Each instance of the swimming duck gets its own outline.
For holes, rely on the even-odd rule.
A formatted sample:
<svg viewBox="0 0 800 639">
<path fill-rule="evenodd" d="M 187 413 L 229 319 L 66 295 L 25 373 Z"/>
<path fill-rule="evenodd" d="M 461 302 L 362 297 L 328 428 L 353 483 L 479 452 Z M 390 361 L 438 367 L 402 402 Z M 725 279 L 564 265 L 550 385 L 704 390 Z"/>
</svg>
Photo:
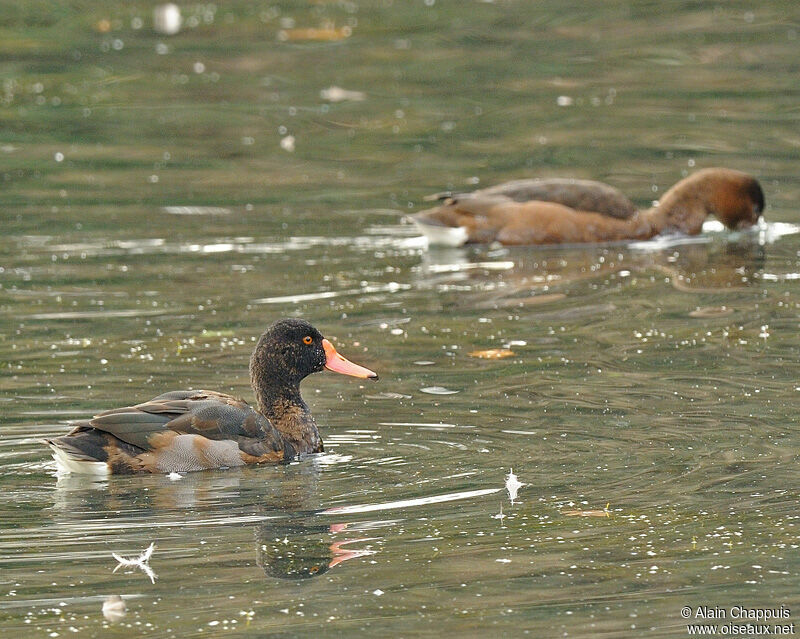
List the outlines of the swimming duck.
<svg viewBox="0 0 800 639">
<path fill-rule="evenodd" d="M 433 244 L 456 246 L 466 243 L 485 243 L 498 242 L 505 245 L 572 244 L 648 239 L 666 232 L 677 232 L 692 235 L 699 234 L 706 216 L 714 215 L 729 229 L 747 228 L 757 222 L 764 207 L 764 196 L 759 183 L 750 175 L 732 169 L 710 168 L 699 171 L 680 181 L 665 193 L 656 207 L 640 211 L 617 189 L 595 181 L 558 179 L 520 180 L 465 194 L 441 194 L 434 197 L 442 201 L 438 207 L 415 214 L 412 219 Z"/>
<path fill-rule="evenodd" d="M 299 385 L 304 378 L 324 369 L 364 379 L 377 379 L 377 374 L 346 359 L 308 322 L 298 319 L 282 319 L 272 325 L 260 336 L 250 360 L 250 376 L 257 403 L 255 409 L 241 399 L 220 392 L 201 390 L 170 391 L 141 404 L 105 411 L 88 420 L 76 423 L 67 435 L 44 440 L 52 448 L 59 470 L 100 475 L 114 474 L 182 472 L 289 460 L 301 454 L 320 452 L 324 448 L 316 423 L 300 394 Z"/>
</svg>

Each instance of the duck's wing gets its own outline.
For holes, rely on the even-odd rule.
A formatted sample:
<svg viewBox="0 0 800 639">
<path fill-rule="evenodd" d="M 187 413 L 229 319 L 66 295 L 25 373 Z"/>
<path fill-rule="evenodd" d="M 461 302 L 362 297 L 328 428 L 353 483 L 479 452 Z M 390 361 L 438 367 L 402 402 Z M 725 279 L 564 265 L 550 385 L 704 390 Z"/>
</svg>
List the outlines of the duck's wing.
<svg viewBox="0 0 800 639">
<path fill-rule="evenodd" d="M 635 214 L 636 208 L 632 202 L 616 188 L 600 182 L 588 180 L 557 178 L 545 178 L 543 179 L 526 179 L 512 181 L 478 191 L 483 195 L 504 196 L 518 202 L 526 202 L 534 200 L 557 203 L 579 211 L 593 212 L 621 219 L 627 219 Z"/>
<path fill-rule="evenodd" d="M 279 432 L 270 422 L 242 399 L 218 392 L 217 391 L 175 391 L 163 394 L 145 403 L 104 411 L 88 421 L 88 426 L 106 432 L 127 443 L 147 451 L 153 451 L 160 440 L 153 436 L 169 431 L 181 434 L 192 434 L 216 441 L 229 440 L 236 441 L 240 448 L 251 455 L 266 448 L 272 451 L 279 450 L 284 442 Z"/>
<path fill-rule="evenodd" d="M 621 219 L 626 219 L 635 215 L 636 207 L 624 194 L 614 187 L 597 181 L 563 178 L 543 178 L 541 179 L 524 179 L 506 182 L 489 188 L 479 190 L 467 195 L 447 192 L 436 194 L 425 199 L 440 201 L 444 204 L 456 201 L 462 201 L 467 197 L 488 199 L 504 197 L 516 202 L 542 201 L 560 204 L 579 211 L 594 212 Z"/>
<path fill-rule="evenodd" d="M 78 423 L 68 435 L 47 441 L 53 448 L 59 448 L 74 460 L 108 462 L 114 472 L 177 470 L 193 470 L 267 461 L 277 461 L 293 454 L 278 430 L 263 416 L 241 399 L 212 391 L 174 391 L 159 396 L 145 403 L 105 411 L 86 421 Z"/>
</svg>

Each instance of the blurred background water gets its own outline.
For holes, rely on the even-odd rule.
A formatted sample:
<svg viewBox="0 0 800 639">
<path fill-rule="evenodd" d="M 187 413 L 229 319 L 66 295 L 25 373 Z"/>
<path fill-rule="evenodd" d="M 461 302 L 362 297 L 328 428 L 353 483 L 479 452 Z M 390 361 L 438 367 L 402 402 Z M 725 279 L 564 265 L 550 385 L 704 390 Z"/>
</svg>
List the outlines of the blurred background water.
<svg viewBox="0 0 800 639">
<path fill-rule="evenodd" d="M 795 2 L 557 2 L 422 0 L 197 3 L 179 5 L 183 23 L 174 35 L 155 31 L 152 4 L 36 1 L 0 4 L 0 490 L 0 630 L 18 637 L 97 636 L 345 636 L 686 636 L 681 606 L 785 606 L 800 615 L 796 401 L 798 390 L 798 194 L 800 15 Z M 40 437 L 66 432 L 70 420 L 179 388 L 211 388 L 250 397 L 246 365 L 254 340 L 271 320 L 288 315 L 308 318 L 350 358 L 381 373 L 379 384 L 317 374 L 303 384 L 328 452 L 290 465 L 169 477 L 59 478 Z M 519 177 L 570 176 L 608 181 L 644 207 L 689 171 L 723 165 L 755 174 L 767 195 L 766 223 L 751 233 L 731 234 L 710 223 L 704 236 L 600 247 L 426 250 L 404 215 L 423 207 L 423 195 L 447 189 L 467 190 Z M 155 584 L 140 570 L 117 570 L 111 553 L 136 556 L 153 541 Z M 123 597 L 128 614 L 114 624 L 100 613 L 105 598 Z M 513 504 L 503 485 L 510 468 L 524 485 Z"/>
</svg>

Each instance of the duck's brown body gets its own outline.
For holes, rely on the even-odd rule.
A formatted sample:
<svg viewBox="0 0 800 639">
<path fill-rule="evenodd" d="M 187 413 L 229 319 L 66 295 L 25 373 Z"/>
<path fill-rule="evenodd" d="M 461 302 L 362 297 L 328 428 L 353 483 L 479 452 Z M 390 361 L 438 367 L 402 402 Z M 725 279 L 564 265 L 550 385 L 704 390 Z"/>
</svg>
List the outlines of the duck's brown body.
<svg viewBox="0 0 800 639">
<path fill-rule="evenodd" d="M 763 193 L 755 178 L 738 171 L 718 168 L 699 171 L 675 185 L 664 195 L 658 206 L 638 212 L 630 201 L 616 189 L 598 182 L 578 180 L 525 180 L 507 183 L 470 194 L 445 197 L 440 206 L 417 214 L 412 218 L 429 238 L 442 237 L 441 228 L 459 229 L 455 243 L 482 243 L 499 242 L 505 245 L 570 244 L 609 242 L 623 240 L 644 240 L 666 232 L 678 232 L 691 235 L 699 233 L 707 216 L 714 215 L 729 228 L 743 228 L 756 224 L 764 205 Z"/>
<path fill-rule="evenodd" d="M 309 324 L 300 320 L 281 320 L 268 329 L 260 339 L 251 359 L 251 380 L 258 402 L 257 410 L 239 398 L 213 391 L 171 391 L 141 404 L 105 411 L 88 420 L 77 423 L 67 435 L 47 440 L 61 469 L 66 471 L 99 474 L 182 472 L 289 460 L 299 455 L 323 451 L 323 445 L 317 426 L 299 391 L 299 382 L 309 374 L 326 368 L 346 374 L 364 378 L 376 378 L 375 373 L 347 361 Z"/>
<path fill-rule="evenodd" d="M 89 420 L 77 423 L 68 435 L 48 440 L 49 444 L 72 457 L 73 461 L 104 462 L 111 474 L 127 474 L 139 472 L 183 472 L 256 463 L 288 460 L 300 453 L 311 453 L 322 451 L 322 444 L 317 435 L 317 446 L 296 447 L 268 420 L 242 400 L 222 393 L 201 391 L 175 391 L 161 395 L 145 403 L 106 411 Z"/>
</svg>

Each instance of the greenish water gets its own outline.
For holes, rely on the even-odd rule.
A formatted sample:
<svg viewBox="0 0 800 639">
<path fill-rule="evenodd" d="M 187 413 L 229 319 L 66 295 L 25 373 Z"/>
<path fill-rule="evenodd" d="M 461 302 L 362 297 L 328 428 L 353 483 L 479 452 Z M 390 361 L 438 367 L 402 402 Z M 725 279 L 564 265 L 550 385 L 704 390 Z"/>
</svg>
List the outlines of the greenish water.
<svg viewBox="0 0 800 639">
<path fill-rule="evenodd" d="M 789 623 L 800 620 L 797 427 L 800 219 L 798 64 L 800 17 L 794 2 L 731 3 L 580 2 L 385 2 L 231 3 L 185 5 L 185 28 L 175 37 L 153 33 L 150 4 L 0 2 L 0 460 L 0 630 L 18 637 L 314 636 L 687 636 L 683 606 L 789 608 Z M 270 321 L 286 315 L 307 317 L 348 357 L 381 373 L 377 385 L 325 374 L 308 378 L 303 391 L 321 426 L 327 453 L 285 466 L 190 474 L 182 477 L 59 478 L 40 437 L 66 432 L 70 420 L 181 387 L 212 388 L 249 397 L 247 363 L 253 341 Z M 423 195 L 528 176 L 573 176 L 609 181 L 644 206 L 694 167 L 727 166 L 757 175 L 767 196 L 766 224 L 752 233 L 734 236 L 713 226 L 700 238 L 582 248 L 425 250 L 403 214 L 423 207 Z M 117 570 L 111 552 L 134 557 L 153 542 L 154 583 L 140 570 Z M 103 619 L 101 603 L 115 593 L 125 598 L 128 614 L 116 624 Z M 333 86 L 364 94 L 333 103 L 319 93 Z M 524 485 L 512 504 L 503 484 L 511 468 Z M 470 352 L 507 348 L 514 356 L 480 360 Z"/>
</svg>

